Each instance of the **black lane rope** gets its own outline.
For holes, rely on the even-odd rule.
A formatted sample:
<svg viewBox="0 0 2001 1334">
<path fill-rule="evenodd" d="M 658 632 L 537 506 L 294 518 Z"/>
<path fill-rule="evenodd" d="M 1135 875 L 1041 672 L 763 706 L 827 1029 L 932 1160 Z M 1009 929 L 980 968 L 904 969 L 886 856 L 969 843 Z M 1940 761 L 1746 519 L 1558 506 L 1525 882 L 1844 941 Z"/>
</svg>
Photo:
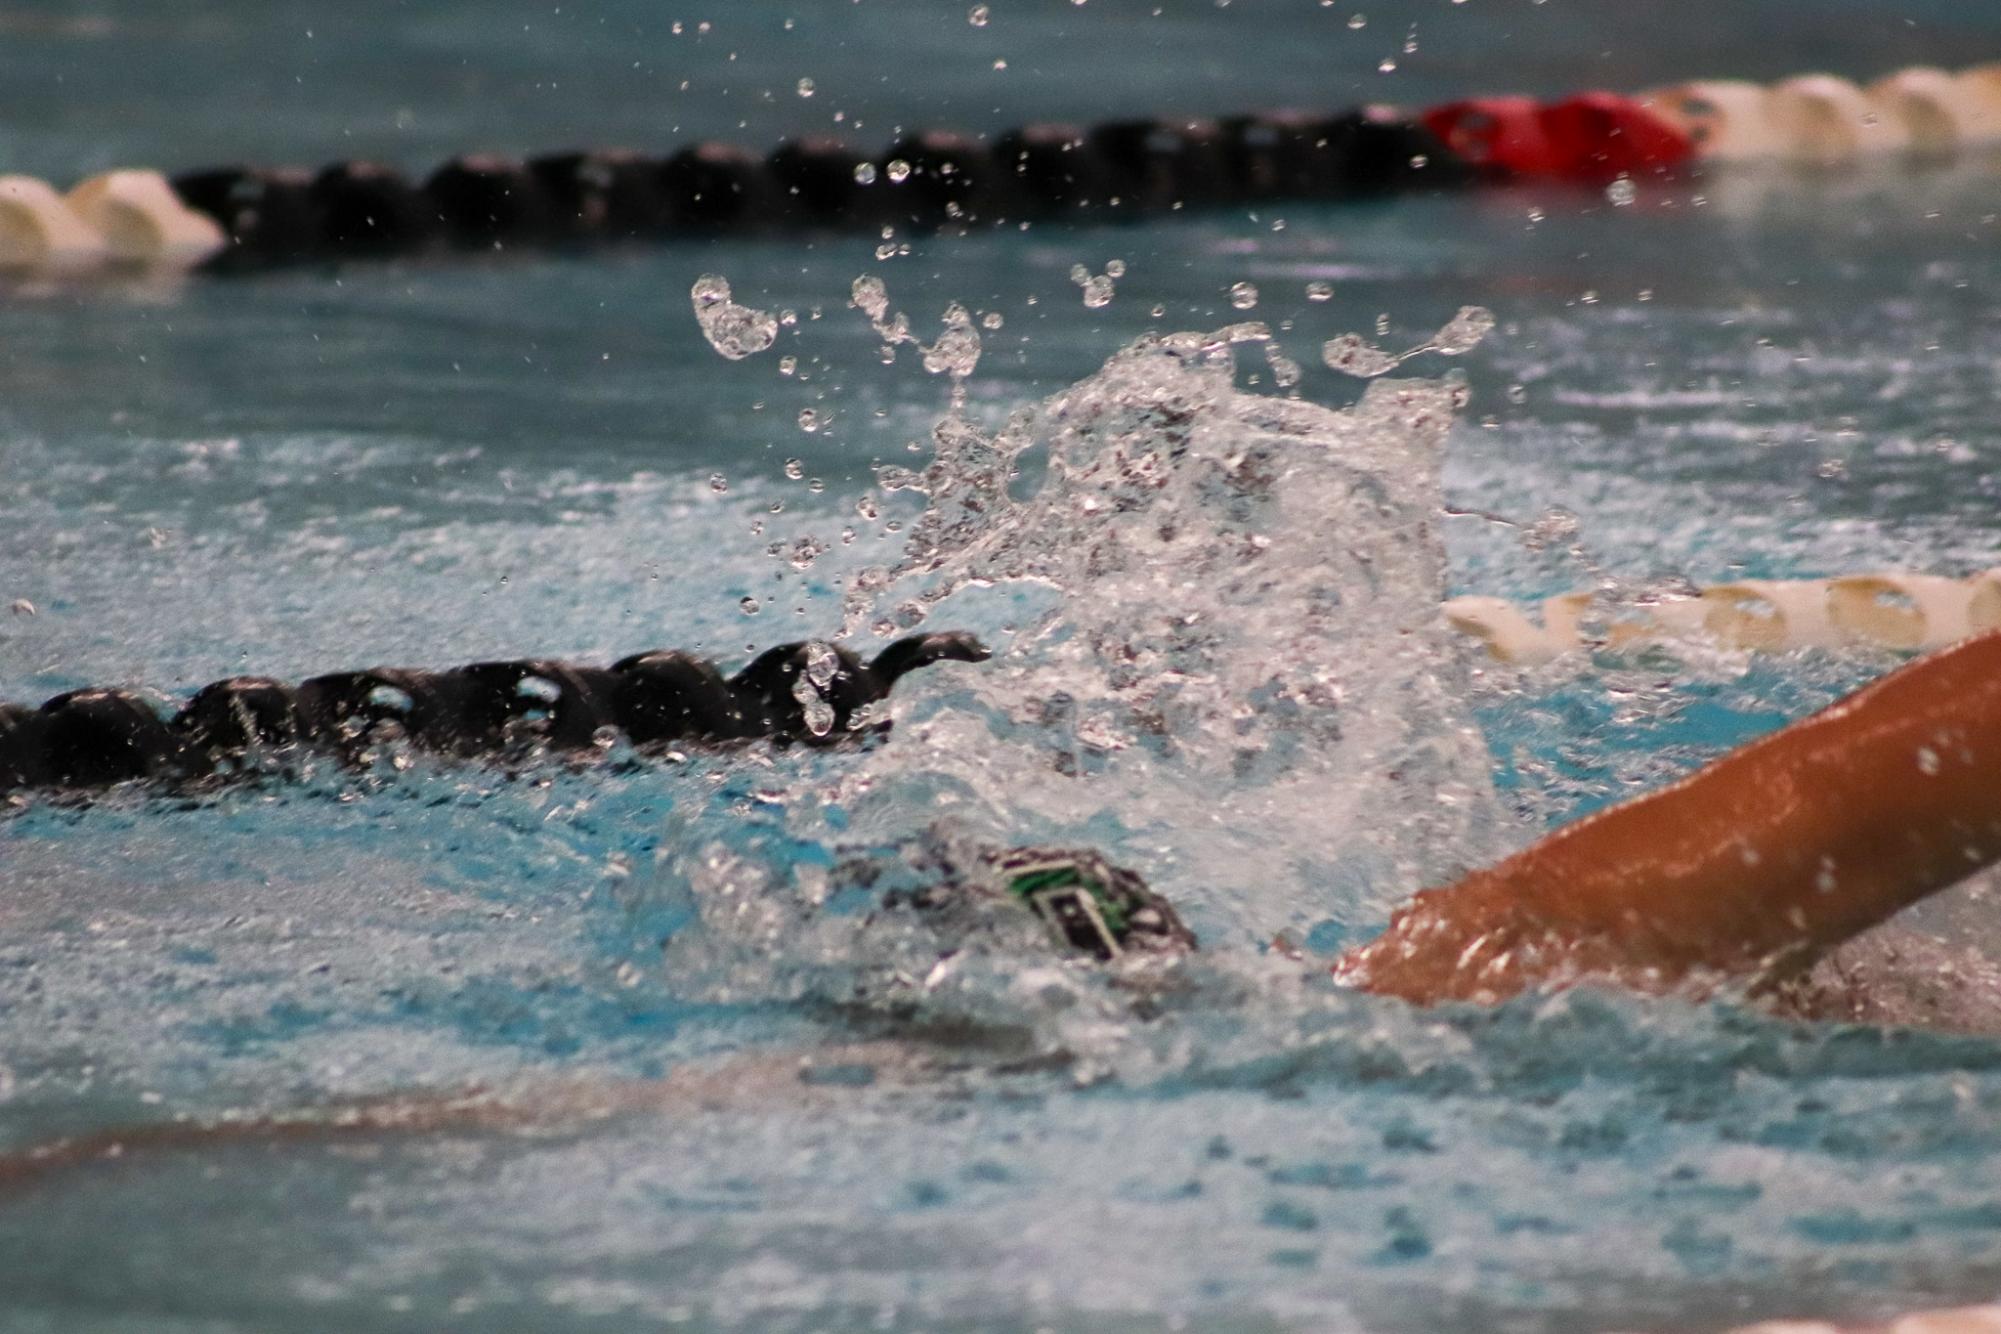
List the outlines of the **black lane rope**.
<svg viewBox="0 0 2001 1334">
<path fill-rule="evenodd" d="M 661 158 L 623 150 L 563 152 L 524 160 L 492 155 L 456 156 L 419 183 L 385 164 L 343 161 L 316 172 L 294 167 L 225 166 L 183 173 L 170 182 L 184 204 L 218 223 L 229 242 L 208 268 L 254 267 L 325 259 L 597 244 L 774 231 L 910 229 L 917 232 L 1048 219 L 1134 219 L 1190 209 L 1284 200 L 1331 199 L 1464 185 L 1480 174 L 1420 121 L 1389 107 L 1369 106 L 1337 113 L 1273 112 L 1214 120 L 1127 120 L 1092 126 L 1033 124 L 986 139 L 941 130 L 909 134 L 872 160 L 834 137 L 795 138 L 763 157 L 734 144 L 705 140 Z"/>
<path fill-rule="evenodd" d="M 257 676 L 232 677 L 204 686 L 169 720 L 138 694 L 117 688 L 85 688 L 60 695 L 37 707 L 0 703 L 0 790 L 100 788 L 141 778 L 168 782 L 240 772 L 258 754 L 293 747 L 317 748 L 353 764 L 382 741 L 399 738 L 418 749 L 458 757 L 496 756 L 537 748 L 556 753 L 588 751 L 621 735 L 638 748 L 761 738 L 829 745 L 879 727 L 864 710 L 885 700 L 902 675 L 942 660 L 984 661 L 990 654 L 975 636 L 951 632 L 906 636 L 865 662 L 847 648 L 811 642 L 776 646 L 726 679 L 713 662 L 670 649 L 635 654 L 607 668 L 541 659 L 484 662 L 442 671 L 383 667 L 321 675 L 294 686 Z"/>
<path fill-rule="evenodd" d="M 905 230 L 916 233 L 1018 223 L 1139 219 L 1191 209 L 1354 198 L 1528 179 L 1598 186 L 1711 162 L 1789 162 L 1825 168 L 1892 153 L 1930 161 L 2001 143 L 2001 63 L 1952 72 L 1927 66 L 1899 71 L 1864 87 L 1830 74 L 1806 74 L 1770 85 L 1701 79 L 1632 95 L 1584 90 L 1551 102 L 1523 96 L 1474 97 L 1409 111 L 1374 103 L 1343 111 L 1269 111 L 1211 119 L 1141 118 L 1090 125 L 1034 123 L 987 137 L 937 130 L 910 133 L 872 159 L 838 138 L 808 135 L 761 155 L 729 142 L 699 141 L 664 156 L 625 150 L 570 151 L 531 158 L 460 155 L 418 181 L 385 164 L 353 160 L 320 168 L 225 165 L 167 177 L 145 169 L 103 172 L 61 196 L 39 179 L 0 175 L 0 269 L 63 273 L 103 264 L 224 268 L 444 252 L 567 246 L 766 232 Z"/>
</svg>

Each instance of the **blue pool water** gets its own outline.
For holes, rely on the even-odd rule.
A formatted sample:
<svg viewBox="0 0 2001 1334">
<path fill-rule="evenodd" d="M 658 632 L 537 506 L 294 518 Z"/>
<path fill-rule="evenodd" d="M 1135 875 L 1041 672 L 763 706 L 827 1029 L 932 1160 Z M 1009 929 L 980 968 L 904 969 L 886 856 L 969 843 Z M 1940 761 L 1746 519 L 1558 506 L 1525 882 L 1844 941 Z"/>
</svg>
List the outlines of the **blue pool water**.
<svg viewBox="0 0 2001 1334">
<path fill-rule="evenodd" d="M 1218 762 L 1200 725 L 1124 748 L 1024 718 L 1060 688 L 1097 724 L 1075 661 L 1016 632 L 1046 612 L 1105 635 L 1187 607 L 1154 585 L 1073 579 L 969 591 L 935 614 L 1013 650 L 991 669 L 943 668 L 899 694 L 898 731 L 872 753 L 771 751 L 511 773 L 416 762 L 189 800 L 121 793 L 87 808 L 37 802 L 0 823 L 0 1148 L 97 1130 L 483 1086 L 514 1096 L 757 1069 L 600 1120 L 550 1116 L 529 1128 L 139 1151 L 0 1193 L 0 1326 L 32 1330 L 1708 1328 L 1786 1312 L 1858 1316 L 2001 1291 L 2001 1046 L 1990 1039 L 1786 1024 L 1752 1012 L 1587 993 L 1439 1013 L 1353 996 L 1258 949 L 1280 929 L 1326 952 L 1375 928 L 1401 893 L 1796 717 L 1889 665 L 1858 655 L 1486 671 L 1433 640 L 1411 657 L 1359 612 L 1307 643 L 1359 705 L 1338 732 L 1254 706 L 1260 760 Z M 1264 320 L 1303 370 L 1302 399 L 1341 408 L 1361 386 L 1318 366 L 1319 343 L 1351 330 L 1409 347 L 1470 303 L 1492 308 L 1500 328 L 1465 358 L 1413 360 L 1410 375 L 1463 371 L 1471 398 L 1443 445 L 1443 500 L 1520 521 L 1574 514 L 1574 537 L 1538 545 L 1477 516 L 1433 520 L 1444 568 L 1396 520 L 1430 484 L 1421 432 L 1316 414 L 1273 426 L 1238 397 L 1202 399 L 1227 430 L 1276 438 L 1333 507 L 1380 488 L 1387 518 L 1276 524 L 1289 569 L 1336 568 L 1382 543 L 1385 614 L 1451 590 L 1538 597 L 1606 576 L 1633 584 L 1890 567 L 1962 572 L 1995 565 L 1998 171 L 1980 162 L 1825 177 L 1751 171 L 1645 190 L 1630 206 L 1562 188 L 931 240 L 878 259 L 878 238 L 730 241 L 610 255 L 347 267 L 161 287 L 11 292 L 0 311 L 0 599 L 37 610 L 0 616 L 0 694 L 29 701 L 82 683 L 144 685 L 171 699 L 224 674 L 696 646 L 723 659 L 838 629 L 851 576 L 897 559 L 917 507 L 856 513 L 876 462 L 918 467 L 948 390 L 906 347 L 887 365 L 849 284 L 876 273 L 927 341 L 949 301 L 1001 317 L 966 385 L 969 417 L 987 429 L 1073 385 L 1137 393 L 1107 361 L 1144 334 Z M 1170 4 L 997 0 L 983 29 L 954 4 L 738 2 L 708 15 L 636 4 L 16 6 L 0 9 L 8 165 L 65 177 L 107 165 L 381 155 L 417 168 L 448 153 L 736 133 L 755 145 L 844 116 L 872 144 L 900 123 L 996 128 L 1022 119 L 1576 85 L 2001 57 L 2001 19 L 1964 4 L 1511 2 Z M 879 1024 L 838 1004 L 902 962 L 842 913 L 805 911 L 842 856 L 876 858 L 945 819 L 984 835 L 1086 839 L 1147 870 L 1215 950 L 1144 1022 L 1102 981 L 1001 958 L 918 1010 L 941 1025 L 967 1014 L 1071 1065 L 1005 1073 L 1003 1056 L 948 1047 L 945 1076 L 907 1079 Z M 1426 771 L 1461 814 L 1385 794 L 1365 749 L 1372 717 L 1436 739 L 1474 722 L 1481 744 Z M 708 272 L 753 306 L 797 313 L 770 354 L 725 362 L 701 339 L 686 294 Z M 1204 608 L 1245 637 L 1218 670 L 1298 646 L 1243 601 Z M 1049 562 L 1095 540 L 1077 515 L 1023 501 L 1021 542 L 1053 533 Z M 1085 308 L 1069 272 L 1125 264 L 1109 306 Z M 1976 898 L 1950 912 L 1956 941 L 2001 952 Z M 1238 392 L 1273 393 L 1261 343 L 1243 344 Z M 802 571 L 786 555 L 806 536 L 829 548 Z"/>
</svg>

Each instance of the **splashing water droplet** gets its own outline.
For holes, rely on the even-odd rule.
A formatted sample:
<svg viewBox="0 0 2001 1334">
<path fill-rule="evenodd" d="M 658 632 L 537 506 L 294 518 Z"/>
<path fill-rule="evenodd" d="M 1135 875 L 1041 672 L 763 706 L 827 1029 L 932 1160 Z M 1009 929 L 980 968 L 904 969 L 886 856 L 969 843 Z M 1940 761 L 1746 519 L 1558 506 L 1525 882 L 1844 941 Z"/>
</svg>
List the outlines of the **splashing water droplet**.
<svg viewBox="0 0 2001 1334">
<path fill-rule="evenodd" d="M 808 570 L 827 549 L 825 542 L 810 535 L 797 539 L 789 551 L 788 560 L 793 568 L 802 572 Z"/>
<path fill-rule="evenodd" d="M 817 737 L 827 736 L 832 730 L 837 719 L 835 710 L 814 685 L 808 675 L 802 673 L 793 683 L 793 697 L 800 707 L 802 719 L 809 733 Z"/>
<path fill-rule="evenodd" d="M 840 667 L 840 659 L 832 644 L 818 640 L 807 643 L 805 651 L 805 676 L 814 686 L 823 690 L 832 683 Z"/>
<path fill-rule="evenodd" d="M 1322 347 L 1323 362 L 1333 370 L 1361 378 L 1371 378 L 1383 375 L 1400 365 L 1400 358 L 1373 346 L 1359 335 L 1350 333 L 1327 341 Z"/>
<path fill-rule="evenodd" d="M 1484 307 L 1468 306 L 1460 309 L 1450 322 L 1441 328 L 1431 341 L 1430 349 L 1446 356 L 1462 355 L 1477 346 L 1495 327 L 1495 316 Z"/>
<path fill-rule="evenodd" d="M 717 275 L 702 275 L 691 287 L 691 298 L 696 318 L 706 339 L 725 358 L 737 360 L 768 350 L 776 341 L 779 326 L 776 318 L 769 313 L 734 303 L 727 280 Z"/>
<path fill-rule="evenodd" d="M 1265 344 L 1265 358 L 1272 372 L 1273 383 L 1281 389 L 1290 389 L 1298 385 L 1302 377 L 1302 370 L 1299 364 L 1286 355 L 1275 341 Z"/>
<path fill-rule="evenodd" d="M 1096 309 L 1105 307 L 1113 300 L 1115 293 L 1115 280 L 1124 270 L 1124 265 L 1114 261 L 1103 275 L 1093 276 L 1085 265 L 1079 264 L 1073 265 L 1070 271 L 1070 280 L 1081 288 L 1083 304 L 1088 308 Z M 1111 272 L 1114 267 L 1118 269 L 1118 273 Z"/>
<path fill-rule="evenodd" d="M 888 301 L 886 286 L 881 279 L 870 275 L 863 275 L 855 279 L 851 286 L 851 304 L 859 309 L 873 321 L 880 321 L 885 317 Z"/>
<path fill-rule="evenodd" d="M 954 302 L 944 314 L 945 328 L 934 344 L 923 350 L 923 365 L 932 374 L 948 374 L 955 381 L 963 381 L 971 375 L 981 355 L 982 343 L 969 311 Z"/>
</svg>

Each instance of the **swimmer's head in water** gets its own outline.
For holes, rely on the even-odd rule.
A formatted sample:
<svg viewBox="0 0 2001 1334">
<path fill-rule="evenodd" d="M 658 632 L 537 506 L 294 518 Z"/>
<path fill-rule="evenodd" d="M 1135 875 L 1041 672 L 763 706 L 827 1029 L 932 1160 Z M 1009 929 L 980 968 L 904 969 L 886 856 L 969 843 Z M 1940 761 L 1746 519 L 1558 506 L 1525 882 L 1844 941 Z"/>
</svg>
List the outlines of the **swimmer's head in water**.
<svg viewBox="0 0 2001 1334">
<path fill-rule="evenodd" d="M 1015 849 L 991 858 L 991 871 L 1010 896 L 1041 918 L 1062 942 L 1107 962 L 1129 953 L 1183 953 L 1195 948 L 1196 940 L 1164 898 L 1150 890 L 1136 873 L 1114 866 L 1092 851 L 1032 849 Z"/>
<path fill-rule="evenodd" d="M 1075 849 L 1015 848 L 981 853 L 965 859 L 934 854 L 921 859 L 925 884 L 919 889 L 892 893 L 886 906 L 906 906 L 917 910 L 953 938 L 968 942 L 1022 914 L 1039 921 L 1049 939 L 1066 952 L 1079 952 L 1107 962 L 1135 955 L 1179 955 L 1196 949 L 1196 938 L 1166 901 L 1132 871 L 1112 865 L 1096 852 Z"/>
</svg>

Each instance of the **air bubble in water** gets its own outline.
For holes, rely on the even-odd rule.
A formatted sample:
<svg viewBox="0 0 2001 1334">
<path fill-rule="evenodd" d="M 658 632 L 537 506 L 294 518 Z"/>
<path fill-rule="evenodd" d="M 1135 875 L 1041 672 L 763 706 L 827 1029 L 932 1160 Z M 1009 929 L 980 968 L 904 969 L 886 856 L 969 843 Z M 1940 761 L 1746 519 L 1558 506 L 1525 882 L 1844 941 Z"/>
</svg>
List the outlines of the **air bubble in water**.
<svg viewBox="0 0 2001 1334">
<path fill-rule="evenodd" d="M 877 178 L 877 169 L 873 163 L 863 162 L 854 168 L 854 178 L 857 183 L 866 186 L 874 183 Z"/>
<path fill-rule="evenodd" d="M 981 326 L 990 331 L 998 330 L 1003 327 L 1004 321 L 1001 312 L 988 312 L 981 317 Z"/>
<path fill-rule="evenodd" d="M 797 93 L 802 98 L 810 98 L 816 93 L 816 86 L 814 80 L 809 77 L 802 77 L 797 84 Z"/>
<path fill-rule="evenodd" d="M 795 457 L 786 459 L 783 467 L 784 475 L 791 480 L 800 480 L 803 476 L 803 464 L 801 460 Z"/>
<path fill-rule="evenodd" d="M 976 4 L 969 10 L 968 21 L 973 27 L 986 27 L 990 20 L 990 7 L 985 4 Z"/>
<path fill-rule="evenodd" d="M 1255 285 L 1247 281 L 1239 281 L 1230 288 L 1229 293 L 1231 305 L 1238 310 L 1247 310 L 1256 306 L 1260 295 Z"/>
<path fill-rule="evenodd" d="M 761 609 L 761 605 L 755 597 L 745 596 L 740 600 L 739 607 L 741 612 L 747 616 L 757 615 Z"/>
<path fill-rule="evenodd" d="M 709 481 L 710 490 L 717 493 L 726 493 L 730 486 L 725 475 L 719 472 L 711 474 Z"/>
<path fill-rule="evenodd" d="M 799 428 L 803 431 L 809 433 L 817 432 L 823 423 L 820 414 L 813 408 L 804 408 L 799 412 L 797 420 Z"/>
<path fill-rule="evenodd" d="M 769 349 L 776 341 L 779 321 L 769 313 L 733 303 L 728 280 L 713 274 L 700 276 L 691 289 L 691 300 L 698 323 L 711 346 L 728 359 L 737 360 Z"/>
<path fill-rule="evenodd" d="M 1608 200 L 1615 206 L 1621 207 L 1630 205 L 1635 202 L 1638 192 L 1637 187 L 1632 179 L 1622 176 L 1612 181 L 1606 188 L 1605 193 Z"/>
<path fill-rule="evenodd" d="M 1305 293 L 1308 300 L 1314 302 L 1324 302 L 1330 300 L 1334 294 L 1334 289 L 1331 283 L 1323 281 L 1315 281 L 1307 284 Z"/>
<path fill-rule="evenodd" d="M 1126 266 L 1123 260 L 1115 258 L 1107 262 L 1105 269 L 1106 275 L 1115 280 L 1122 278 L 1126 272 Z"/>
<path fill-rule="evenodd" d="M 787 376 L 795 375 L 797 368 L 797 358 L 789 355 L 780 359 L 779 368 L 781 374 Z"/>
<path fill-rule="evenodd" d="M 1468 306 L 1460 309 L 1453 318 L 1432 338 L 1431 350 L 1447 356 L 1461 355 L 1477 346 L 1495 327 L 1495 316 L 1484 307 Z"/>
<path fill-rule="evenodd" d="M 907 161 L 900 159 L 892 159 L 885 168 L 889 179 L 892 183 L 901 183 L 908 179 L 912 170 L 911 166 Z"/>
</svg>

